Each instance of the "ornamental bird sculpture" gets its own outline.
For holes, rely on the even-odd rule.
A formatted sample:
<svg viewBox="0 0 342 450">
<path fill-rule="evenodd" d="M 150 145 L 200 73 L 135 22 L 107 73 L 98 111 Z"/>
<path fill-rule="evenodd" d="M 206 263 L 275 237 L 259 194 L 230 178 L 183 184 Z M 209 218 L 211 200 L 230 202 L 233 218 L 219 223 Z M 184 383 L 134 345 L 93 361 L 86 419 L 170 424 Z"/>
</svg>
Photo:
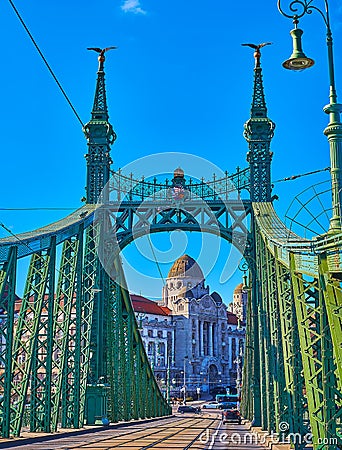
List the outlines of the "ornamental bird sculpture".
<svg viewBox="0 0 342 450">
<path fill-rule="evenodd" d="M 255 49 L 254 55 L 256 62 L 255 68 L 256 67 L 260 67 L 260 62 L 261 54 L 260 49 L 265 46 L 267 45 L 271 45 L 273 43 L 269 42 L 265 42 L 265 43 L 258 44 L 246 43 L 240 45 L 244 46 L 248 46 L 254 49 Z"/>
<path fill-rule="evenodd" d="M 104 57 L 105 52 L 106 52 L 112 49 L 117 49 L 117 47 L 113 46 L 112 47 L 108 47 L 103 49 L 99 48 L 87 48 L 87 50 L 92 50 L 98 53 L 99 53 L 98 59 L 99 63 L 99 66 L 98 71 L 102 71 L 104 70 L 104 66 L 105 56 Z"/>
<path fill-rule="evenodd" d="M 108 47 L 103 49 L 99 48 L 87 48 L 87 50 L 91 50 L 95 51 L 101 55 L 98 56 L 104 56 L 104 53 L 112 49 L 117 49 L 117 47 L 113 46 L 112 47 Z"/>
<path fill-rule="evenodd" d="M 264 42 L 266 43 L 257 44 L 259 45 L 248 43 L 240 44 L 243 46 L 248 46 L 257 50 L 267 45 L 271 45 L 273 43 L 269 42 Z"/>
</svg>

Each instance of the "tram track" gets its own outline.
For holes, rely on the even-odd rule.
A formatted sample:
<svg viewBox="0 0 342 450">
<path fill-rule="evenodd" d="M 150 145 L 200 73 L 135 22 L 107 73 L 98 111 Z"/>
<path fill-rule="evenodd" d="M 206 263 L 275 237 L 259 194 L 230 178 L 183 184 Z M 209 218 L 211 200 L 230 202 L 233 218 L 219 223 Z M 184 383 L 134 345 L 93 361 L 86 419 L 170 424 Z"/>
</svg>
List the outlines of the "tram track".
<svg viewBox="0 0 342 450">
<path fill-rule="evenodd" d="M 179 418 L 175 417 L 166 421 L 165 419 L 159 424 L 155 424 L 148 430 L 136 424 L 130 431 L 113 435 L 108 435 L 109 429 L 103 432 L 106 436 L 96 441 L 98 446 L 100 443 L 102 449 L 111 449 L 118 448 L 146 450 L 154 448 L 165 449 L 180 449 L 187 450 L 193 448 L 205 450 L 206 446 L 200 442 L 200 436 L 208 430 L 214 430 L 216 424 L 219 419 L 219 414 L 214 417 L 199 417 Z M 68 447 L 68 450 L 89 448 L 90 441 L 85 447 L 83 443 L 79 445 Z M 151 441 L 153 442 L 145 442 L 147 440 Z"/>
<path fill-rule="evenodd" d="M 44 437 L 34 438 L 29 442 L 24 442 L 18 439 L 18 446 L 13 441 L 9 447 L 15 450 L 77 450 L 85 449 L 92 450 L 109 450 L 120 448 L 127 450 L 143 450 L 152 449 L 185 450 L 189 449 L 203 450 L 207 448 L 207 444 L 200 439 L 201 435 L 205 436 L 213 434 L 220 419 L 218 414 L 205 414 L 205 416 L 191 416 L 183 417 L 175 416 L 153 422 L 148 424 L 136 422 L 128 425 L 123 428 L 116 428 L 115 425 L 100 429 L 97 431 L 92 430 L 87 433 L 76 434 L 71 433 L 62 437 L 55 436 L 55 438 L 44 439 Z"/>
<path fill-rule="evenodd" d="M 178 435 L 186 430 L 189 430 L 189 428 L 196 428 L 196 425 L 199 424 L 203 423 L 203 420 L 209 420 L 211 421 L 211 425 L 217 420 L 216 418 L 212 418 L 202 419 L 202 418 L 195 421 L 194 421 L 186 426 L 182 426 L 182 429 L 176 431 L 176 432 L 172 433 L 169 435 L 162 438 L 155 442 L 141 448 L 141 450 L 146 450 L 154 447 L 162 443 L 166 443 L 166 441 Z M 201 428 L 201 431 L 193 438 L 189 444 L 182 448 L 185 450 L 190 449 L 192 446 L 200 437 L 210 426 L 205 427 L 207 428 Z"/>
</svg>

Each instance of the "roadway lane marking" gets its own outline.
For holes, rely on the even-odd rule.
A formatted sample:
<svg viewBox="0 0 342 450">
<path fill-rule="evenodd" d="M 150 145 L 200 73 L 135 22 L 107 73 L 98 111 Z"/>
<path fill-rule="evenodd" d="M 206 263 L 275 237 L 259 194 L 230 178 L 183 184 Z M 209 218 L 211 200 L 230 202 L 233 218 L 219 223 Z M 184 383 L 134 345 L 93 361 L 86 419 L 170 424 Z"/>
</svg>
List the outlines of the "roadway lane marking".
<svg viewBox="0 0 342 450">
<path fill-rule="evenodd" d="M 210 444 L 208 448 L 208 450 L 212 450 L 213 448 L 213 446 L 215 442 L 216 437 L 218 434 L 219 430 L 222 425 L 222 421 L 220 421 L 217 428 L 212 437 L 211 443 Z"/>
</svg>

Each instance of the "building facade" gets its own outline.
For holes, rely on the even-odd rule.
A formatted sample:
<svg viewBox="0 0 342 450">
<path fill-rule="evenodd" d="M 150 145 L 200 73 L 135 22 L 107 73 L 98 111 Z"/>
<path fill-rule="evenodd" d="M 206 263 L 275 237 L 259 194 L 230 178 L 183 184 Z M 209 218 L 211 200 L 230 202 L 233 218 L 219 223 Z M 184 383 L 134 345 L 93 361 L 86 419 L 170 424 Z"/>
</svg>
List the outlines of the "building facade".
<svg viewBox="0 0 342 450">
<path fill-rule="evenodd" d="M 137 319 L 141 326 L 141 334 L 150 360 L 162 388 L 169 381 L 171 390 L 177 395 L 185 384 L 188 393 L 195 393 L 199 387 L 202 392 L 209 392 L 216 386 L 235 387 L 239 372 L 239 366 L 242 362 L 240 356 L 243 352 L 245 335 L 244 321 L 238 319 L 237 315 L 228 310 L 220 295 L 216 292 L 210 292 L 209 286 L 206 286 L 203 272 L 195 260 L 186 254 L 176 260 L 168 274 L 162 294 L 162 299 L 158 304 L 140 296 L 132 295 L 133 305 Z"/>
</svg>

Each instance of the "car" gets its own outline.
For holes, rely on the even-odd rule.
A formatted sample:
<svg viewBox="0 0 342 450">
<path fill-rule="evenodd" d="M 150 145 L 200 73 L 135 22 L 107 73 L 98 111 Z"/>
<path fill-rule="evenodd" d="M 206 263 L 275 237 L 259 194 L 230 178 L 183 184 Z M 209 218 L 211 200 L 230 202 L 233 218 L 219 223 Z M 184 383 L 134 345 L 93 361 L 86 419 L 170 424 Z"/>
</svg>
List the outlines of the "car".
<svg viewBox="0 0 342 450">
<path fill-rule="evenodd" d="M 193 413 L 197 414 L 200 413 L 200 409 L 199 407 L 195 407 L 188 405 L 181 405 L 180 407 L 179 405 L 177 412 L 182 413 L 180 414 L 187 413 Z"/>
<path fill-rule="evenodd" d="M 219 409 L 237 409 L 237 405 L 236 402 L 220 402 L 219 405 Z"/>
<path fill-rule="evenodd" d="M 219 409 L 219 405 L 220 405 L 218 402 L 214 401 L 212 402 L 206 403 L 202 405 L 202 409 Z"/>
<path fill-rule="evenodd" d="M 240 424 L 241 424 L 241 417 L 240 412 L 236 409 L 227 409 L 222 411 L 222 420 L 223 424 L 230 422 L 234 422 Z"/>
</svg>

